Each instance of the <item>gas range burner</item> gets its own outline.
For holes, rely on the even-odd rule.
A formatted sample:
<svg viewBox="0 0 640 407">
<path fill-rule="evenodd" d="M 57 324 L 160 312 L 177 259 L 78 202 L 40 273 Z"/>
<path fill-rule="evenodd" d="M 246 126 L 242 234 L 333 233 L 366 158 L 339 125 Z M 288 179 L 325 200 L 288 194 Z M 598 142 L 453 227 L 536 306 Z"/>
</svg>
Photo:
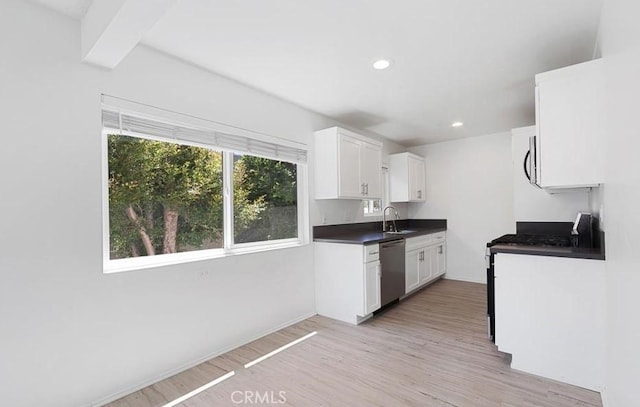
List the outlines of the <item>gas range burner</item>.
<svg viewBox="0 0 640 407">
<path fill-rule="evenodd" d="M 493 240 L 486 245 L 489 247 L 499 244 L 543 246 L 570 247 L 572 244 L 571 240 L 569 236 L 555 235 L 544 235 L 522 234 L 507 234 Z"/>
</svg>

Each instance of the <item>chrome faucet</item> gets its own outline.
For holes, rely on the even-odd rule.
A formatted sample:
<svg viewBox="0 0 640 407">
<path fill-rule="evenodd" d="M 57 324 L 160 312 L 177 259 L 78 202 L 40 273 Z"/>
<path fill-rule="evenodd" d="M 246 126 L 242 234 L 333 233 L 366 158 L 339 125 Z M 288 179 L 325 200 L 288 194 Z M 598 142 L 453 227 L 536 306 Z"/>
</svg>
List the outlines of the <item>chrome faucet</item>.
<svg viewBox="0 0 640 407">
<path fill-rule="evenodd" d="M 392 220 L 392 229 L 388 231 L 394 232 L 398 232 L 397 226 L 396 223 L 396 219 L 399 219 L 399 215 L 397 209 L 392 206 L 388 206 L 384 208 L 383 213 L 383 219 L 382 224 L 383 228 L 383 232 L 387 232 L 387 226 L 386 215 L 387 209 L 392 209 L 394 213 L 394 217 Z"/>
</svg>

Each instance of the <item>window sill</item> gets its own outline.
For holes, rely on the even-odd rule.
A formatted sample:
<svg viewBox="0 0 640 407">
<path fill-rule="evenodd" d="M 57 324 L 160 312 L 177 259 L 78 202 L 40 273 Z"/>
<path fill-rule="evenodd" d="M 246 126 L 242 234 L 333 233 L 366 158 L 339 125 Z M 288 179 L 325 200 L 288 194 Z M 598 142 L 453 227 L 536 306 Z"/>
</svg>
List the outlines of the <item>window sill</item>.
<svg viewBox="0 0 640 407">
<path fill-rule="evenodd" d="M 243 244 L 227 250 L 221 249 L 215 249 L 165 255 L 149 256 L 134 258 L 112 260 L 108 260 L 104 263 L 103 270 L 104 274 L 109 274 L 130 271 L 149 269 L 194 262 L 210 260 L 232 256 L 256 253 L 304 246 L 309 244 L 297 239 L 288 239 L 267 244 L 261 243 L 258 244 L 254 243 Z"/>
</svg>

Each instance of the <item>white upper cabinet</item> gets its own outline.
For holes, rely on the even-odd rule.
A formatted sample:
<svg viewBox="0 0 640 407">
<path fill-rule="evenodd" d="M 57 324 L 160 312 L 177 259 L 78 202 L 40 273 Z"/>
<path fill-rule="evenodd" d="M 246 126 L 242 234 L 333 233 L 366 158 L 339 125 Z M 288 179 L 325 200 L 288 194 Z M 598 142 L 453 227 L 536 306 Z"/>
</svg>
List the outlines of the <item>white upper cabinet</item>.
<svg viewBox="0 0 640 407">
<path fill-rule="evenodd" d="M 339 134 L 338 151 L 339 162 L 337 167 L 338 173 L 338 178 L 337 182 L 339 186 L 332 186 L 331 191 L 327 191 L 331 197 L 334 191 L 336 196 L 353 197 L 361 196 L 363 193 L 363 189 L 361 185 L 360 170 L 360 156 L 361 142 L 357 139 L 345 135 Z M 327 173 L 323 170 L 321 170 L 323 157 L 317 156 L 316 171 L 316 176 L 324 177 Z"/>
<path fill-rule="evenodd" d="M 382 164 L 381 153 L 381 146 L 376 144 L 366 142 L 361 145 L 360 155 L 361 159 L 360 167 L 361 169 L 361 180 L 365 185 L 365 194 L 367 198 L 382 198 L 382 190 L 381 186 L 382 182 L 381 177 Z"/>
<path fill-rule="evenodd" d="M 409 186 L 409 201 L 425 201 L 425 191 L 426 187 L 425 178 L 425 171 L 426 171 L 424 158 L 418 156 L 410 155 L 408 156 L 409 176 L 408 182 Z"/>
<path fill-rule="evenodd" d="M 401 153 L 397 154 L 393 154 L 389 156 L 389 168 L 390 202 L 424 202 L 426 199 L 426 175 L 425 161 L 423 157 L 410 153 Z"/>
<path fill-rule="evenodd" d="M 536 125 L 537 129 L 536 148 L 537 184 L 544 188 L 563 188 L 592 186 L 604 183 L 604 89 L 603 68 L 601 59 L 584 63 L 536 75 Z"/>
<path fill-rule="evenodd" d="M 315 193 L 316 199 L 378 199 L 382 197 L 381 178 L 382 154 L 382 143 L 338 127 L 318 131 L 314 135 L 315 167 Z"/>
</svg>

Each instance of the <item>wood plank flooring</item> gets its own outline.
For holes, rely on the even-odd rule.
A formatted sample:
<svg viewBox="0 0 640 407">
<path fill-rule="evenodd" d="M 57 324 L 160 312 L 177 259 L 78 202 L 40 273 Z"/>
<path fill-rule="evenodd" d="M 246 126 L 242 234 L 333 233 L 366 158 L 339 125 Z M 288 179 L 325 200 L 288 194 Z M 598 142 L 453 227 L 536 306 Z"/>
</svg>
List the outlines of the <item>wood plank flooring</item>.
<svg viewBox="0 0 640 407">
<path fill-rule="evenodd" d="M 200 407 L 254 405 L 309 406 L 414 406 L 453 407 L 474 406 L 528 407 L 603 406 L 598 393 L 512 370 L 509 366 L 509 356 L 499 352 L 486 336 L 486 293 L 484 285 L 447 280 L 440 280 L 363 324 L 355 326 L 316 316 L 267 336 L 109 404 L 110 407 L 159 407 L 231 371 L 236 375 L 178 405 L 186 407 Z M 316 335 L 247 369 L 244 364 L 316 330 Z"/>
</svg>

